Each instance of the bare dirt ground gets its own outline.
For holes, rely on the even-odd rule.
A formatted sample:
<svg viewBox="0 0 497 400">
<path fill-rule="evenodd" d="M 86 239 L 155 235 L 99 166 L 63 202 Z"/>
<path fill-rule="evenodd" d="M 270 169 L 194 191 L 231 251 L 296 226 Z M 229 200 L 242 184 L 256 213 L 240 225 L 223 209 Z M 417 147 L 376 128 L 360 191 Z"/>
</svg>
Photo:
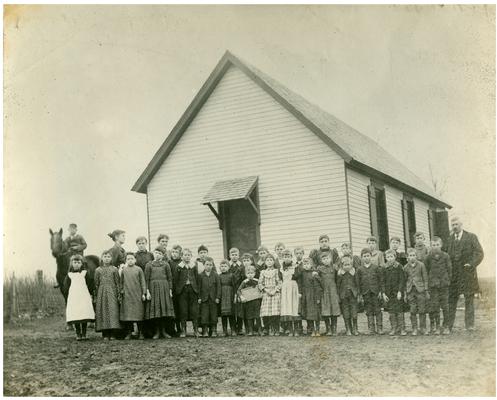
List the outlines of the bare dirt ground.
<svg viewBox="0 0 497 400">
<path fill-rule="evenodd" d="M 208 339 L 194 338 L 151 341 L 119 341 L 103 342 L 99 335 L 91 332 L 89 342 L 76 342 L 72 332 L 65 332 L 63 319 L 47 319 L 4 326 L 4 395 L 13 396 L 344 396 L 495 396 L 495 311 L 481 308 L 477 310 L 477 331 L 470 334 L 459 328 L 450 336 L 404 337 L 374 336 L 345 337 L 239 337 Z M 458 311 L 457 327 L 463 324 L 463 311 Z M 365 315 L 360 314 L 360 329 L 365 330 Z M 343 322 L 339 321 L 339 329 L 343 329 Z"/>
</svg>

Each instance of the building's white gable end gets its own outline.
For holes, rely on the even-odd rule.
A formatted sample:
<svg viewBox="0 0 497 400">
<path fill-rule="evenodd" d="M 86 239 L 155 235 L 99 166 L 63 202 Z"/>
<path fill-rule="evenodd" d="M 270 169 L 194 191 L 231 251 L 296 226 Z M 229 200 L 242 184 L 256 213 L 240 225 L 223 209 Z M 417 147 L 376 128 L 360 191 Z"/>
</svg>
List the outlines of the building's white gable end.
<svg viewBox="0 0 497 400">
<path fill-rule="evenodd" d="M 150 235 L 153 243 L 160 232 L 170 234 L 170 242 L 195 249 L 201 243 L 208 246 L 211 254 L 218 263 L 223 256 L 222 233 L 214 216 L 207 207 L 200 204 L 203 197 L 215 181 L 254 175 L 259 176 L 259 190 L 261 217 L 261 242 L 272 248 L 277 241 L 282 241 L 289 247 L 303 245 L 307 252 L 316 245 L 319 234 L 329 232 L 334 247 L 349 239 L 344 161 L 340 157 L 281 105 L 236 67 L 230 67 L 172 151 L 152 179 L 147 188 Z"/>
</svg>

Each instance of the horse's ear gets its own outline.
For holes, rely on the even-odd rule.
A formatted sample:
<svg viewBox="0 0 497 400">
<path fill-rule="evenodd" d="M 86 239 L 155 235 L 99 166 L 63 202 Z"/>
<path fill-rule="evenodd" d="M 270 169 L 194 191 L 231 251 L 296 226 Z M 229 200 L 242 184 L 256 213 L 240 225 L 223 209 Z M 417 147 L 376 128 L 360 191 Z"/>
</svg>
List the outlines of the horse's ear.
<svg viewBox="0 0 497 400">
<path fill-rule="evenodd" d="M 50 235 L 52 235 L 52 237 L 54 233 L 50 227 L 49 230 Z"/>
<path fill-rule="evenodd" d="M 61 229 L 60 227 L 59 234 L 62 235 L 63 231 L 62 227 Z"/>
</svg>

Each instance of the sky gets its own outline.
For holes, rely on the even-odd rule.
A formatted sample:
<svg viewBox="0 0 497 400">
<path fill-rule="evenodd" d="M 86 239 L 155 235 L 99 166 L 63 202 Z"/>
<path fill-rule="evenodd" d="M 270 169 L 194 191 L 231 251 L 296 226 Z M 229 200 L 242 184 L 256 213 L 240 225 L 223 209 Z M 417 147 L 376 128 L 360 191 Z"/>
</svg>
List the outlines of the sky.
<svg viewBox="0 0 497 400">
<path fill-rule="evenodd" d="M 93 6 L 33 5 L 29 6 L 7 6 L 4 21 L 4 274 L 29 275 L 40 268 L 49 276 L 55 276 L 55 261 L 51 255 L 49 228 L 66 230 L 69 223 L 76 222 L 88 243 L 87 254 L 99 254 L 113 244 L 106 234 L 116 228 L 127 230 L 126 249 L 135 249 L 134 238 L 148 233 L 145 196 L 130 189 L 227 49 L 376 141 L 429 184 L 432 180 L 430 170 L 443 187 L 443 198 L 454 207 L 451 213 L 462 216 L 464 227 L 478 235 L 487 255 L 479 270 L 482 276 L 495 276 L 495 6 L 340 6 L 336 5 L 296 6 Z"/>
</svg>

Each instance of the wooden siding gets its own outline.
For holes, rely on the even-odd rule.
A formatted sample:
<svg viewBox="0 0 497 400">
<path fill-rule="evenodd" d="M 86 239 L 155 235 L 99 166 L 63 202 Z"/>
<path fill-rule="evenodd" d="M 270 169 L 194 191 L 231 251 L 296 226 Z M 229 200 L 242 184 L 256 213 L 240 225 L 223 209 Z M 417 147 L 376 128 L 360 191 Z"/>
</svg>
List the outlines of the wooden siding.
<svg viewBox="0 0 497 400">
<path fill-rule="evenodd" d="M 333 246 L 338 246 L 349 238 L 345 181 L 345 169 L 343 160 L 306 127 L 236 67 L 230 67 L 147 187 L 149 211 L 150 236 L 153 242 L 160 232 L 169 233 L 171 244 L 177 243 L 190 248 L 196 253 L 197 246 L 202 243 L 207 245 L 217 264 L 223 256 L 222 232 L 215 217 L 206 206 L 200 204 L 203 197 L 216 181 L 255 175 L 259 176 L 259 191 L 261 218 L 261 242 L 272 249 L 276 241 L 282 241 L 289 247 L 303 245 L 307 251 L 316 246 L 318 237 L 322 233 L 330 233 Z"/>
<path fill-rule="evenodd" d="M 387 185 L 385 185 L 385 190 L 387 211 L 389 232 L 389 238 L 396 236 L 400 238 L 401 242 L 400 249 L 405 249 L 404 232 L 403 224 L 402 207 L 401 203 L 403 196 L 403 192 L 397 189 Z"/>
<path fill-rule="evenodd" d="M 347 168 L 348 193 L 349 197 L 349 206 L 352 243 L 353 253 L 359 256 L 361 251 L 366 245 L 366 238 L 371 235 L 371 226 L 369 205 L 368 196 L 368 186 L 370 183 L 370 178 L 355 171 Z"/>
<path fill-rule="evenodd" d="M 425 237 L 425 244 L 429 246 L 430 236 L 428 214 L 429 204 L 424 201 L 414 197 L 415 212 L 416 226 L 416 231 L 420 231 L 424 233 Z"/>
</svg>

